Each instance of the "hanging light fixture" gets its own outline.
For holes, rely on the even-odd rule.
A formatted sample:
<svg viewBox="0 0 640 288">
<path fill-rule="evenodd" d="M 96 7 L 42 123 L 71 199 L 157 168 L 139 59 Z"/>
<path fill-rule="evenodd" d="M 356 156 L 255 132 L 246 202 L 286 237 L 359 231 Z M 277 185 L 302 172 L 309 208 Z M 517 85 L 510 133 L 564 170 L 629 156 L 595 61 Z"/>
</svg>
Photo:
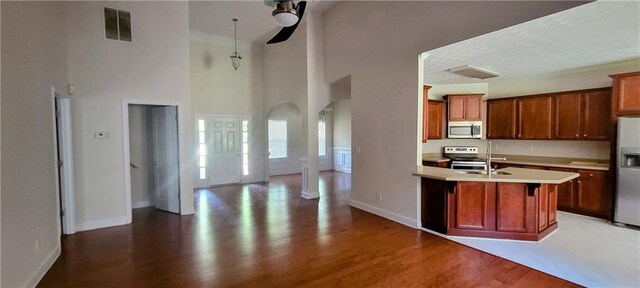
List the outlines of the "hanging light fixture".
<svg viewBox="0 0 640 288">
<path fill-rule="evenodd" d="M 240 65 L 240 61 L 242 58 L 237 51 L 237 29 L 236 24 L 238 20 L 239 19 L 233 18 L 232 20 L 234 23 L 234 51 L 230 56 L 233 68 L 236 70 L 238 69 Z"/>
</svg>

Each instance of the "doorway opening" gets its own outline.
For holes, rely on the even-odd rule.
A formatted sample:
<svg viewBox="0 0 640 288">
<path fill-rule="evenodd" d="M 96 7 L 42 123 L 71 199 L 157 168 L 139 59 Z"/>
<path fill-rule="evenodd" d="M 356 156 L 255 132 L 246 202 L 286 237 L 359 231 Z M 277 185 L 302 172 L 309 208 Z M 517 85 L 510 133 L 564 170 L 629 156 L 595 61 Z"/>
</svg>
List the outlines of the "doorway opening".
<svg viewBox="0 0 640 288">
<path fill-rule="evenodd" d="M 154 207 L 158 210 L 180 214 L 180 186 L 178 105 L 154 105 L 126 103 L 125 140 L 125 154 L 128 158 L 125 164 L 125 174 L 129 176 L 128 186 L 129 190 L 127 210 L 129 221 L 131 221 L 131 209 Z"/>
<path fill-rule="evenodd" d="M 60 226 L 62 234 L 72 234 L 76 233 L 75 212 L 74 180 L 73 165 L 72 130 L 71 123 L 71 101 L 68 97 L 57 94 L 53 88 L 54 101 L 56 149 L 57 171 L 59 199 L 60 219 L 61 219 Z"/>
</svg>

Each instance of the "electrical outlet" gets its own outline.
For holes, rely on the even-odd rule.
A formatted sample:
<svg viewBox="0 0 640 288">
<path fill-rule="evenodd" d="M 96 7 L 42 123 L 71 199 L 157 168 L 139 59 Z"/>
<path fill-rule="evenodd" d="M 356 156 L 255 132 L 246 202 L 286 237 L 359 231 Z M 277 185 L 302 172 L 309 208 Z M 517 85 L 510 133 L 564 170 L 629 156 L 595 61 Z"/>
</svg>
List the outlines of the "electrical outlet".
<svg viewBox="0 0 640 288">
<path fill-rule="evenodd" d="M 40 249 L 40 245 L 39 240 L 35 240 L 35 245 L 36 251 L 39 251 Z"/>
<path fill-rule="evenodd" d="M 500 148 L 499 144 L 495 144 L 494 146 L 494 150 L 498 151 Z"/>
<path fill-rule="evenodd" d="M 534 149 L 533 145 L 528 145 L 528 151 L 533 151 Z"/>
<path fill-rule="evenodd" d="M 381 200 L 382 198 L 382 193 L 380 192 L 378 193 L 377 194 L 377 200 Z"/>
<path fill-rule="evenodd" d="M 361 148 L 359 147 L 357 147 L 357 154 L 359 155 L 361 152 Z"/>
</svg>

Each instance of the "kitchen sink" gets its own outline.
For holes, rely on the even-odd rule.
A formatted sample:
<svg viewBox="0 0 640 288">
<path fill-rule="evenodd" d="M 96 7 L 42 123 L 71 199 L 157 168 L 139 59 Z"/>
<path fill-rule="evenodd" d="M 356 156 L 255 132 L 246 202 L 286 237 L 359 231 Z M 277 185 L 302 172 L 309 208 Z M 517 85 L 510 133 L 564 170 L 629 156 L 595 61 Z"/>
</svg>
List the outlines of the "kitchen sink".
<svg viewBox="0 0 640 288">
<path fill-rule="evenodd" d="M 456 170 L 455 172 L 459 174 L 476 175 L 487 175 L 487 172 L 485 171 L 480 171 L 462 170 Z M 512 175 L 512 173 L 501 171 L 492 171 L 491 174 L 494 175 Z"/>
</svg>

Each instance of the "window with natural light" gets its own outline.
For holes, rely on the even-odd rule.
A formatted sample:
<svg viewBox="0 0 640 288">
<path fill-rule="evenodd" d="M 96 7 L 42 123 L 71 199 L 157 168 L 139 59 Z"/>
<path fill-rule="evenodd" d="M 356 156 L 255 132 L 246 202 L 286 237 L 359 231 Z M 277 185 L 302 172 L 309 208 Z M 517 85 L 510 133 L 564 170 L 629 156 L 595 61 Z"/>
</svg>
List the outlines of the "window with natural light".
<svg viewBox="0 0 640 288">
<path fill-rule="evenodd" d="M 249 125 L 248 120 L 242 120 L 242 126 L 241 124 L 242 130 L 242 163 L 243 175 L 245 176 L 249 175 L 249 149 L 248 138 L 249 134 L 248 125 Z"/>
<path fill-rule="evenodd" d="M 198 142 L 199 164 L 199 179 L 202 180 L 207 179 L 206 170 L 206 162 L 207 152 L 205 140 L 205 121 L 202 119 L 198 119 Z"/>
<path fill-rule="evenodd" d="M 270 159 L 285 158 L 287 157 L 287 120 L 268 120 L 268 145 L 269 157 Z"/>
<path fill-rule="evenodd" d="M 318 122 L 318 155 L 321 156 L 325 156 L 326 154 L 326 123 L 323 119 Z"/>
</svg>

